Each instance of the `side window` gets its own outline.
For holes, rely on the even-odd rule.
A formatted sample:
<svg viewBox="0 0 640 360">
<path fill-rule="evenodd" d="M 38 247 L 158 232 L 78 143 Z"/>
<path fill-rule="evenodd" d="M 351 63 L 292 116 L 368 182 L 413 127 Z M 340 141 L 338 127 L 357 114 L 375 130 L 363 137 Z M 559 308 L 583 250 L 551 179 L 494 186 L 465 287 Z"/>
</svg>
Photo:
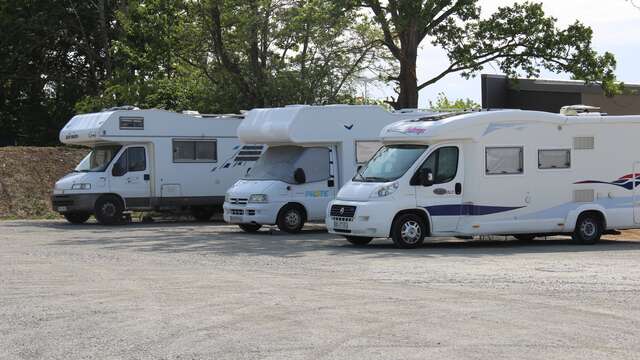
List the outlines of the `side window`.
<svg viewBox="0 0 640 360">
<path fill-rule="evenodd" d="M 214 140 L 173 140 L 173 163 L 186 162 L 217 162 L 217 142 Z"/>
<path fill-rule="evenodd" d="M 486 157 L 485 162 L 486 166 L 485 171 L 487 175 L 523 174 L 523 147 L 486 147 Z"/>
<path fill-rule="evenodd" d="M 117 161 L 114 165 L 112 169 L 112 175 L 116 177 L 122 176 L 126 174 L 127 173 L 128 165 L 128 149 L 121 154 L 121 155 Z"/>
<path fill-rule="evenodd" d="M 375 153 L 379 150 L 382 145 L 381 141 L 356 141 L 356 160 L 357 164 L 363 164 L 370 160 Z"/>
<path fill-rule="evenodd" d="M 306 179 L 308 183 L 327 180 L 330 175 L 330 167 L 329 163 L 330 159 L 329 153 L 329 149 L 325 147 L 319 148 L 305 148 L 300 157 L 296 161 L 293 168 L 301 168 L 305 171 Z"/>
<path fill-rule="evenodd" d="M 566 149 L 556 149 L 552 150 L 538 150 L 538 169 L 566 169 L 571 167 L 571 161 L 570 150 Z"/>
<path fill-rule="evenodd" d="M 127 157 L 128 161 L 128 171 L 133 172 L 138 171 L 142 171 L 146 170 L 146 153 L 144 147 L 133 147 L 127 149 L 128 155 Z"/>
<path fill-rule="evenodd" d="M 434 184 L 440 184 L 450 182 L 455 178 L 457 174 L 459 151 L 457 147 L 442 147 L 431 154 L 423 164 L 421 167 L 422 169 L 426 168 L 431 169 L 434 175 Z"/>
</svg>

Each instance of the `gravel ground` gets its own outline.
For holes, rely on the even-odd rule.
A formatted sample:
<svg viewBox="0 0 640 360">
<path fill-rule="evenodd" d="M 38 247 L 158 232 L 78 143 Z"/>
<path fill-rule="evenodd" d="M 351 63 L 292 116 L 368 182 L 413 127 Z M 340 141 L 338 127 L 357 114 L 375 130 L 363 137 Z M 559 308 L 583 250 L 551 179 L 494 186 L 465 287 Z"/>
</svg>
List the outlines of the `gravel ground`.
<svg viewBox="0 0 640 360">
<path fill-rule="evenodd" d="M 640 357 L 640 242 L 635 232 L 591 246 L 574 246 L 566 239 L 519 241 L 440 241 L 416 250 L 397 250 L 386 240 L 375 241 L 367 248 L 357 248 L 315 226 L 296 236 L 265 232 L 249 235 L 223 224 L 206 225 L 186 223 L 134 224 L 122 227 L 72 226 L 60 221 L 0 221 L 0 359 L 420 359 L 433 358 L 480 359 L 503 358 L 534 359 L 628 359 Z"/>
</svg>

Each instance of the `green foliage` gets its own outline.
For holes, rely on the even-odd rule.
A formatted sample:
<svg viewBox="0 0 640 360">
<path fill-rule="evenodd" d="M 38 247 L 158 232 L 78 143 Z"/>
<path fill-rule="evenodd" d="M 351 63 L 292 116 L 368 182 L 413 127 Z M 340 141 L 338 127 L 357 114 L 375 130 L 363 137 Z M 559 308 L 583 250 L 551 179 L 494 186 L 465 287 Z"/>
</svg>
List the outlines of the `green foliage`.
<svg viewBox="0 0 640 360">
<path fill-rule="evenodd" d="M 467 78 L 474 76 L 490 63 L 511 77 L 519 76 L 538 77 L 542 68 L 558 73 L 565 72 L 572 74 L 573 78 L 601 84 L 607 93 L 614 94 L 621 91 L 621 85 L 616 83 L 614 72 L 616 61 L 611 53 L 598 54 L 592 47 L 592 30 L 578 21 L 564 29 L 558 28 L 556 19 L 545 15 L 541 4 L 529 2 L 516 3 L 500 8 L 488 17 L 481 17 L 477 0 L 388 0 L 384 4 L 377 0 L 363 0 L 362 5 L 370 9 L 375 15 L 375 19 L 383 35 L 381 39 L 400 65 L 399 73 L 390 73 L 389 78 L 398 81 L 399 92 L 396 107 L 417 107 L 419 90 L 440 80 L 450 73 L 458 73 Z M 435 76 L 419 83 L 415 75 L 417 50 L 424 38 L 447 53 L 450 64 Z M 359 6 L 357 2 L 352 2 L 352 6 Z"/>
<path fill-rule="evenodd" d="M 443 92 L 439 93 L 435 103 L 429 100 L 429 108 L 433 110 L 439 111 L 458 110 L 465 110 L 480 109 L 481 105 L 468 98 L 464 99 L 449 100 Z"/>
</svg>

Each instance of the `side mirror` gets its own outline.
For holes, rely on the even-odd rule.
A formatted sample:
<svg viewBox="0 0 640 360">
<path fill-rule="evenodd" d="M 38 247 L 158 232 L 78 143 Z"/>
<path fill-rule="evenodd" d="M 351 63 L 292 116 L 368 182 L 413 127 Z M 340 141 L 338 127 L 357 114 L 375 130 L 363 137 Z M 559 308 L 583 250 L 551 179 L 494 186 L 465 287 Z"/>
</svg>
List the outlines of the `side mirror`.
<svg viewBox="0 0 640 360">
<path fill-rule="evenodd" d="M 434 176 L 432 170 L 429 168 L 422 168 L 424 169 L 420 169 L 419 176 L 419 180 L 421 185 L 426 187 L 431 186 L 433 185 L 434 181 Z"/>
<path fill-rule="evenodd" d="M 302 184 L 306 183 L 306 175 L 303 169 L 301 168 L 297 168 L 294 172 L 294 179 L 297 184 Z"/>
</svg>

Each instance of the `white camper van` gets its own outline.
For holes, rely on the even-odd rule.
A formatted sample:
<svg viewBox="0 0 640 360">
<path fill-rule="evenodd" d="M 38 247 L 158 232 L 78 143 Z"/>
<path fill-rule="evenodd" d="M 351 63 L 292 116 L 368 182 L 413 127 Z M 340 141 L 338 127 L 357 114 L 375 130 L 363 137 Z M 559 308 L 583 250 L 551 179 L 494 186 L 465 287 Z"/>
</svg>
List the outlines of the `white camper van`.
<svg viewBox="0 0 640 360">
<path fill-rule="evenodd" d="M 293 233 L 300 231 L 306 221 L 324 221 L 325 210 L 330 200 L 335 197 L 338 188 L 353 176 L 359 164 L 364 164 L 381 145 L 378 139 L 380 131 L 384 126 L 400 120 L 419 116 L 418 111 L 389 112 L 378 106 L 329 105 L 325 106 L 289 106 L 282 108 L 250 110 L 238 129 L 238 135 L 244 143 L 258 143 L 267 144 L 269 148 L 245 177 L 228 190 L 224 205 L 224 221 L 238 224 L 244 230 L 250 232 L 256 231 L 263 225 L 277 224 L 282 231 Z"/>
<path fill-rule="evenodd" d="M 607 230 L 640 228 L 640 116 L 607 116 L 597 113 L 580 113 L 583 106 L 566 109 L 573 116 L 529 111 L 500 111 L 429 117 L 395 123 L 382 130 L 381 137 L 385 145 L 351 181 L 343 187 L 328 208 L 326 221 L 330 232 L 343 235 L 352 243 L 362 245 L 378 237 L 391 237 L 398 247 L 409 248 L 421 245 L 425 236 L 467 236 L 497 234 L 512 235 L 520 239 L 530 239 L 547 234 L 571 234 L 577 243 L 595 243 Z"/>
<path fill-rule="evenodd" d="M 190 210 L 197 219 L 202 221 L 210 219 L 216 207 L 223 203 L 225 191 L 257 160 L 263 150 L 261 145 L 241 145 L 236 134 L 237 128 L 242 120 L 241 116 L 210 117 L 197 114 L 188 115 L 159 110 L 117 110 L 90 114 L 78 115 L 72 118 L 60 132 L 60 139 L 62 143 L 91 147 L 91 152 L 79 163 L 74 172 L 56 182 L 52 199 L 53 208 L 73 223 L 84 223 L 92 213 L 101 224 L 113 224 L 122 220 L 124 210 L 149 210 L 172 211 L 180 209 Z"/>
</svg>

